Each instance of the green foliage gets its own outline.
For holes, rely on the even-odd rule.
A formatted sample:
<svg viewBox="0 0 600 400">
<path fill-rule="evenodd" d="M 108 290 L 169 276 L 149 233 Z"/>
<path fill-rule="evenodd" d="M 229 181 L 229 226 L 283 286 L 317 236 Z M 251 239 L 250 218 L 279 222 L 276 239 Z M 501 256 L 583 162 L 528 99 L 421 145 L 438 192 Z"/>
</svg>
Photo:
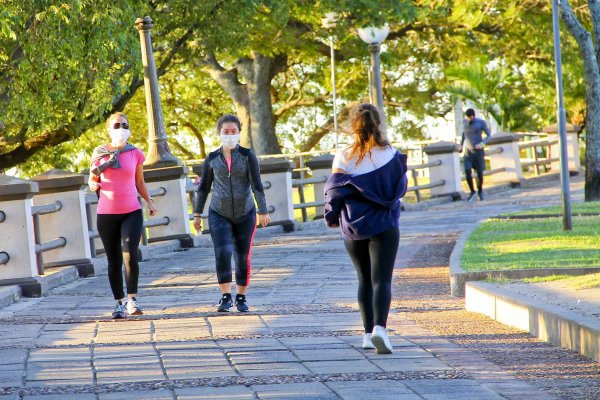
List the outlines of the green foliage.
<svg viewBox="0 0 600 400">
<path fill-rule="evenodd" d="M 507 129 L 538 129 L 555 119 L 550 12 L 549 3 L 539 0 L 500 0 L 484 4 L 479 0 L 452 1 L 446 0 L 241 0 L 237 1 L 131 0 L 121 2 L 80 0 L 3 0 L 0 12 L 0 118 L 7 127 L 0 142 L 0 159 L 18 145 L 43 145 L 30 161 L 20 165 L 18 173 L 27 176 L 52 167 L 84 169 L 90 149 L 105 139 L 102 117 L 121 99 L 133 126 L 133 141 L 145 150 L 146 122 L 144 93 L 137 91 L 129 101 L 128 92 L 133 81 L 141 76 L 139 36 L 132 23 L 138 16 L 149 15 L 156 21 L 152 33 L 160 79 L 164 115 L 172 151 L 181 158 L 198 158 L 217 144 L 213 124 L 221 113 L 235 112 L 232 99 L 209 75 L 203 65 L 206 56 L 213 53 L 222 67 L 244 88 L 250 83 L 241 72 L 243 63 L 260 55 L 274 58 L 284 55 L 284 66 L 273 71 L 270 90 L 278 140 L 291 152 L 306 144 L 331 115 L 332 105 L 328 37 L 335 36 L 338 106 L 340 110 L 368 99 L 367 69 L 369 62 L 367 46 L 357 37 L 356 28 L 389 24 L 391 33 L 382 46 L 382 74 L 390 134 L 393 140 L 420 139 L 427 137 L 426 118 L 446 116 L 454 101 L 444 88 L 452 81 L 455 95 L 480 99 Z M 564 37 L 565 88 L 568 115 L 577 124 L 585 113 L 585 85 L 581 73 L 582 65 L 572 38 Z M 67 124 L 82 129 L 71 129 L 67 144 L 48 136 Z M 337 12 L 337 26 L 329 31 L 320 25 L 325 12 Z M 329 148 L 334 137 L 327 135 L 316 148 Z M 578 9 L 587 25 L 590 17 Z"/>
</svg>

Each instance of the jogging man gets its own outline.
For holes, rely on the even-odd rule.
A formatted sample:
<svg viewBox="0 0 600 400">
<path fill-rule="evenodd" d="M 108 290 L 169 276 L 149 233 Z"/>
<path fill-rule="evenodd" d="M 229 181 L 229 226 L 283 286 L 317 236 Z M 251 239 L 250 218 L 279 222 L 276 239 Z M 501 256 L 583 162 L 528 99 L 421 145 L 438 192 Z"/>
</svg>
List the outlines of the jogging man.
<svg viewBox="0 0 600 400">
<path fill-rule="evenodd" d="M 483 173 L 485 169 L 485 159 L 484 146 L 490 138 L 491 134 L 485 121 L 475 117 L 475 111 L 470 108 L 466 110 L 463 132 L 459 152 L 463 152 L 463 145 L 466 143 L 464 155 L 464 167 L 468 186 L 470 190 L 470 194 L 466 201 L 473 201 L 476 194 L 473 184 L 472 169 L 475 169 L 477 176 L 477 193 L 480 200 L 484 200 L 483 193 Z M 482 139 L 482 132 L 485 132 L 486 138 Z"/>
</svg>

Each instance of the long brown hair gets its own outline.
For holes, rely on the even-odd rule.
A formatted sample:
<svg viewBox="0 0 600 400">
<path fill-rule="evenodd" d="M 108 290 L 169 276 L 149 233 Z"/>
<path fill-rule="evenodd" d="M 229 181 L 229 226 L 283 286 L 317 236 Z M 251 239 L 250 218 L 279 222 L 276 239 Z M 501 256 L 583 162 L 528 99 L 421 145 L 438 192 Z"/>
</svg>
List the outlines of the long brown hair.
<svg viewBox="0 0 600 400">
<path fill-rule="evenodd" d="M 378 109 L 370 103 L 362 103 L 354 108 L 351 117 L 351 131 L 354 141 L 350 149 L 349 159 L 358 156 L 357 164 L 360 163 L 367 153 L 369 153 L 374 146 L 390 146 L 390 143 L 380 129 L 380 125 L 381 121 Z"/>
</svg>

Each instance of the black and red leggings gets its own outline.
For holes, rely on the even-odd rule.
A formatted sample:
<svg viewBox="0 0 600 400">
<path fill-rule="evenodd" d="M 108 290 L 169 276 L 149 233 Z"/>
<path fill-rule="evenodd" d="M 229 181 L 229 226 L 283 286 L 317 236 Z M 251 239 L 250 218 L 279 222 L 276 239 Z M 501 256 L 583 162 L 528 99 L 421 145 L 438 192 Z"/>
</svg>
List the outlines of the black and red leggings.
<svg viewBox="0 0 600 400">
<path fill-rule="evenodd" d="M 231 260 L 233 255 L 235 262 L 235 278 L 237 286 L 246 286 L 249 284 L 251 269 L 250 257 L 253 238 L 256 227 L 256 208 L 234 222 L 210 209 L 208 218 L 211 237 L 213 242 L 216 262 L 217 279 L 219 284 L 232 282 L 232 269 Z"/>
</svg>

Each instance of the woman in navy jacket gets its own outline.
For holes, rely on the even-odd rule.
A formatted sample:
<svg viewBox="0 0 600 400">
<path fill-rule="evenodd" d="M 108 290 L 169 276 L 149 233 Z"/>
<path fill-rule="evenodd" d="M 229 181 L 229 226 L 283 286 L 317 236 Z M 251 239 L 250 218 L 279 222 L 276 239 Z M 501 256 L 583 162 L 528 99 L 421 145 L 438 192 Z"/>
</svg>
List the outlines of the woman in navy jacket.
<svg viewBox="0 0 600 400">
<path fill-rule="evenodd" d="M 333 173 L 326 183 L 325 192 L 325 219 L 328 227 L 340 227 L 345 246 L 357 271 L 359 283 L 358 292 L 358 301 L 365 330 L 363 341 L 363 348 L 368 349 L 376 348 L 378 354 L 392 353 L 392 348 L 386 330 L 386 324 L 390 306 L 392 293 L 391 287 L 394 265 L 399 243 L 400 198 L 404 196 L 407 186 L 406 170 L 406 155 L 400 153 L 391 146 L 380 129 L 380 117 L 377 109 L 372 104 L 361 104 L 353 111 L 351 119 L 351 130 L 354 141 L 351 146 L 338 152 L 333 163 Z"/>
</svg>

